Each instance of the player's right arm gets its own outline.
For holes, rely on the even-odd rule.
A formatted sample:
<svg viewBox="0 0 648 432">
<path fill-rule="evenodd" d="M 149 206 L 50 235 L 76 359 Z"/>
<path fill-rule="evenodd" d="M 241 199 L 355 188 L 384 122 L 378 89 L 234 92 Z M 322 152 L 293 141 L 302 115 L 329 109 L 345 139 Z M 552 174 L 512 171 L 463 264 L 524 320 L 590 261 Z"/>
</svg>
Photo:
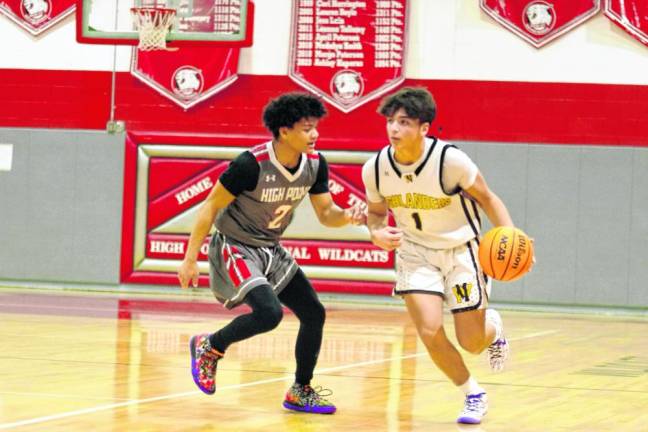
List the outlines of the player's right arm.
<svg viewBox="0 0 648 432">
<path fill-rule="evenodd" d="M 253 190 L 258 181 L 260 167 L 255 157 L 250 151 L 245 151 L 236 157 L 222 174 L 216 184 L 212 189 L 200 208 L 195 225 L 191 233 L 184 259 L 178 272 L 178 277 L 182 288 L 187 288 L 190 282 L 195 288 L 198 283 L 199 271 L 197 263 L 199 252 L 205 238 L 208 234 L 218 212 L 226 207 L 244 190 Z"/>
<path fill-rule="evenodd" d="M 402 230 L 388 225 L 388 207 L 386 201 L 380 202 L 367 202 L 368 206 L 367 225 L 369 229 L 372 243 L 385 250 L 390 251 L 400 247 L 402 239 Z"/>
<path fill-rule="evenodd" d="M 195 225 L 191 233 L 184 259 L 178 271 L 178 277 L 182 289 L 188 288 L 190 281 L 193 287 L 197 287 L 199 274 L 199 270 L 197 262 L 199 252 L 205 238 L 208 234 L 215 218 L 218 212 L 229 205 L 236 197 L 231 193 L 218 181 L 200 208 Z"/>
<path fill-rule="evenodd" d="M 402 238 L 402 229 L 388 226 L 388 205 L 384 198 L 379 192 L 376 183 L 376 177 L 374 159 L 370 159 L 363 167 L 362 173 L 362 177 L 365 188 L 367 200 L 367 226 L 369 229 L 372 243 L 381 248 L 388 251 L 394 250 L 400 246 Z"/>
</svg>

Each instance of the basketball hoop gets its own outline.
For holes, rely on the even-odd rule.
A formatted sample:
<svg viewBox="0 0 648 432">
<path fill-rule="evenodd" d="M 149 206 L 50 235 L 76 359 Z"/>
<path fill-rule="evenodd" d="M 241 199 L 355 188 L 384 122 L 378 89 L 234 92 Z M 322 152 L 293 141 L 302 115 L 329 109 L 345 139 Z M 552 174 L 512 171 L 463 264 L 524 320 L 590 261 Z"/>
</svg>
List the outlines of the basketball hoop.
<svg viewBox="0 0 648 432">
<path fill-rule="evenodd" d="M 161 50 L 174 51 L 174 49 L 170 49 L 166 47 L 166 38 L 169 31 L 173 25 L 177 10 L 173 9 L 154 7 L 135 7 L 131 9 L 131 13 L 135 27 L 139 31 L 140 39 L 138 49 L 145 51 Z"/>
</svg>

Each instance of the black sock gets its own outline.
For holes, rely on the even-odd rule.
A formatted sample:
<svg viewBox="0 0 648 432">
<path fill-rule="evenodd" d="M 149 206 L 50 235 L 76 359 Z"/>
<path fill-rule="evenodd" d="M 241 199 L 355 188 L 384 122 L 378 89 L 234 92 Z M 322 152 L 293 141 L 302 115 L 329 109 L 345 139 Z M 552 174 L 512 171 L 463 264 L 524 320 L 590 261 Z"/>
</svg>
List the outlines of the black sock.
<svg viewBox="0 0 648 432">
<path fill-rule="evenodd" d="M 295 313 L 300 322 L 300 326 L 295 348 L 296 365 L 295 382 L 301 385 L 310 385 L 320 350 L 325 319 L 325 310 L 312 287 L 300 269 L 293 278 L 279 295 L 279 300 Z"/>
</svg>

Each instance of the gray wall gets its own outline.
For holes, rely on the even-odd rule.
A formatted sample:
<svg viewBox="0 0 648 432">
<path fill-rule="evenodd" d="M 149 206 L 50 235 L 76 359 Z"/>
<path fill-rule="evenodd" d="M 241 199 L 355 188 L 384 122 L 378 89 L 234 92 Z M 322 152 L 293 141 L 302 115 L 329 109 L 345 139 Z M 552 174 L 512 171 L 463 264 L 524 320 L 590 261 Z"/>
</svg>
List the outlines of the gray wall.
<svg viewBox="0 0 648 432">
<path fill-rule="evenodd" d="M 8 129 L 0 128 L 0 143 L 13 143 L 13 166 L 11 171 L 0 171 L 0 280 L 55 282 L 77 282 L 103 284 L 117 284 L 119 280 L 119 259 L 120 255 L 123 182 L 124 136 L 95 131 Z"/>
<path fill-rule="evenodd" d="M 505 202 L 516 224 L 535 239 L 537 264 L 530 274 L 515 283 L 495 283 L 492 294 L 493 300 L 510 302 L 591 305 L 648 306 L 648 176 L 648 148 L 474 143 L 458 143 L 477 163 L 490 186 Z"/>
<path fill-rule="evenodd" d="M 455 142 L 475 160 L 491 187 L 506 203 L 516 224 L 535 238 L 537 264 L 532 273 L 517 282 L 495 284 L 492 294 L 494 301 L 546 304 L 648 306 L 648 148 L 479 143 Z M 14 143 L 13 168 L 11 172 L 0 172 L 0 281 L 5 280 L 115 284 L 119 282 L 124 143 L 124 135 L 109 135 L 102 132 L 48 130 L 0 129 L 0 143 Z"/>
</svg>

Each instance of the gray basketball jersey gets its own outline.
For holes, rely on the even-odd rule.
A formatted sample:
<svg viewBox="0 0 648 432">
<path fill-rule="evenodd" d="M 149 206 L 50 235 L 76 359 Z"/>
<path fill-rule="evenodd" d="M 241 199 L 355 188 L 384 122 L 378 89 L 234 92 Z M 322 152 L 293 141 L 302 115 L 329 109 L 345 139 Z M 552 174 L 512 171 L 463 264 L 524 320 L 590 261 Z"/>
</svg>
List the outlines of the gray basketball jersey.
<svg viewBox="0 0 648 432">
<path fill-rule="evenodd" d="M 251 153 L 255 156 L 260 168 L 258 181 L 255 189 L 251 191 L 244 190 L 230 205 L 220 212 L 216 219 L 215 225 L 219 232 L 244 244 L 259 247 L 267 247 L 277 244 L 281 236 L 291 221 L 294 210 L 301 202 L 315 183 L 319 166 L 319 154 L 303 154 L 297 171 L 293 174 L 280 164 L 276 157 L 271 141 L 252 148 Z"/>
</svg>

